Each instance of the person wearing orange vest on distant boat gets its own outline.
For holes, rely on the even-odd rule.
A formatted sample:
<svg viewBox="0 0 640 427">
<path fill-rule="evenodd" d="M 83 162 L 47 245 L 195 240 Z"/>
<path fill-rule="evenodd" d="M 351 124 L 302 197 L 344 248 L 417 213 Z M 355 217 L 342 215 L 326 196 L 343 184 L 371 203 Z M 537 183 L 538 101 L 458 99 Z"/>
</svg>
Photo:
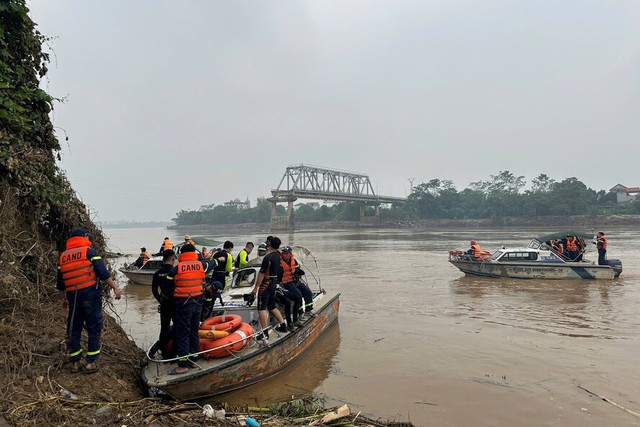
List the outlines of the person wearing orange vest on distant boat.
<svg viewBox="0 0 640 427">
<path fill-rule="evenodd" d="M 141 267 L 151 258 L 151 253 L 147 251 L 146 247 L 141 247 L 140 250 L 140 254 L 138 258 L 134 263 L 135 266 L 140 268 Z"/>
<path fill-rule="evenodd" d="M 190 367 L 195 367 L 194 361 L 197 357 L 189 358 L 189 354 L 198 353 L 199 339 L 198 332 L 203 302 L 204 284 L 207 271 L 215 268 L 215 260 L 199 260 L 195 246 L 188 244 L 184 244 L 178 259 L 178 265 L 167 274 L 166 280 L 169 289 L 173 281 L 172 295 L 174 303 L 174 335 L 176 339 L 178 366 L 170 371 L 170 376 L 187 372 Z"/>
<path fill-rule="evenodd" d="M 185 235 L 184 238 L 184 243 L 185 245 L 188 244 L 195 246 L 196 244 L 194 240 L 192 239 L 191 239 L 190 235 Z"/>
<path fill-rule="evenodd" d="M 165 237 L 158 252 L 154 255 L 161 256 L 162 256 L 164 251 L 167 250 L 173 250 L 173 246 L 174 246 L 169 237 Z"/>
<path fill-rule="evenodd" d="M 88 339 L 86 357 L 86 364 L 83 372 L 88 373 L 96 372 L 98 368 L 96 362 L 100 354 L 103 322 L 102 312 L 103 282 L 113 289 L 116 300 L 121 298 L 121 293 L 106 267 L 99 253 L 91 247 L 92 243 L 89 239 L 89 231 L 84 228 L 78 228 L 72 232 L 71 236 L 66 243 L 66 250 L 61 253 L 59 260 L 59 266 L 57 280 L 57 289 L 63 292 L 63 307 L 69 310 L 67 326 L 67 331 L 69 358 L 72 364 L 71 372 L 78 372 L 81 368 L 80 362 L 82 357 L 81 336 L 82 330 L 86 327 Z"/>
<path fill-rule="evenodd" d="M 470 243 L 470 249 L 467 250 L 467 254 L 474 256 L 475 259 L 480 259 L 482 252 L 480 246 L 475 240 L 471 240 Z"/>
<path fill-rule="evenodd" d="M 561 242 L 559 240 L 555 239 L 552 243 L 552 247 L 556 254 L 562 257 L 563 251 L 563 246 Z"/>
<path fill-rule="evenodd" d="M 568 235 L 567 234 L 566 241 L 566 254 L 570 262 L 571 261 L 575 261 L 576 258 L 578 254 L 578 248 L 577 243 L 575 237 Z"/>
<path fill-rule="evenodd" d="M 604 233 L 602 232 L 598 232 L 595 243 L 598 250 L 598 265 L 607 265 L 606 256 L 608 241 Z"/>
</svg>

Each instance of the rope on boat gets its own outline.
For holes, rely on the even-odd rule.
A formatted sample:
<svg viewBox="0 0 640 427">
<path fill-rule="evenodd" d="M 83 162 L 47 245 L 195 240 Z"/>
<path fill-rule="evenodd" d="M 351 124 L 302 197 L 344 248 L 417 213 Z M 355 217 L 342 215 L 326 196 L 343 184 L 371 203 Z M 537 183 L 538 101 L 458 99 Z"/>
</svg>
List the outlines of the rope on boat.
<svg viewBox="0 0 640 427">
<path fill-rule="evenodd" d="M 170 363 L 179 361 L 181 359 L 187 358 L 193 356 L 198 356 L 202 354 L 221 349 L 225 349 L 227 347 L 242 341 L 244 341 L 248 338 L 252 338 L 264 331 L 268 331 L 274 328 L 273 326 L 268 326 L 268 327 L 252 334 L 249 337 L 242 339 L 242 338 L 232 342 L 216 347 L 210 349 L 204 350 L 200 352 L 188 354 L 184 356 L 177 357 L 169 359 L 164 359 L 160 360 L 154 359 L 149 355 L 151 348 L 147 350 L 146 355 L 149 360 L 155 363 Z"/>
</svg>

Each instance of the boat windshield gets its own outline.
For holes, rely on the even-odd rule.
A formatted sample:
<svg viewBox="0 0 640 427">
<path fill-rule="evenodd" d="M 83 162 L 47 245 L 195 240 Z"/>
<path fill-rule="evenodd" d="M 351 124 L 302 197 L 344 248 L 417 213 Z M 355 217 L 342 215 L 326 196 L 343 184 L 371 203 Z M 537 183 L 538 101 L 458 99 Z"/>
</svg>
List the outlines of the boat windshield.
<svg viewBox="0 0 640 427">
<path fill-rule="evenodd" d="M 528 248 L 535 249 L 539 249 L 541 245 L 541 242 L 536 239 L 532 239 L 528 245 Z"/>
<path fill-rule="evenodd" d="M 494 253 L 491 258 L 493 260 L 497 260 L 503 253 L 503 252 L 499 250 L 495 252 Z"/>
</svg>

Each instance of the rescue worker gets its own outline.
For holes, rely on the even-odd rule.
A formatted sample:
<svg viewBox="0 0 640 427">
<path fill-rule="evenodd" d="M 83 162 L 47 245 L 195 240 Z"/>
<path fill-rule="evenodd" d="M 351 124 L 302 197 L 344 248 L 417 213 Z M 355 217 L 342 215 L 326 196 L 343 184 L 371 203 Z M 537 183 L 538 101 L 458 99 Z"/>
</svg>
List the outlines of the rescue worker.
<svg viewBox="0 0 640 427">
<path fill-rule="evenodd" d="M 102 309 L 103 287 L 102 282 L 106 283 L 114 292 L 116 301 L 121 298 L 121 293 L 106 267 L 99 253 L 93 249 L 88 230 L 84 228 L 79 228 L 74 230 L 66 243 L 66 250 L 61 253 L 59 260 L 59 267 L 57 277 L 57 289 L 61 291 L 63 308 L 68 309 L 67 331 L 69 358 L 72 364 L 71 372 L 79 372 L 81 368 L 81 360 L 83 351 L 81 345 L 81 331 L 86 327 L 88 340 L 84 373 L 95 373 L 98 369 L 96 361 L 100 355 L 101 345 L 101 335 L 103 324 Z"/>
<path fill-rule="evenodd" d="M 209 281 L 211 283 L 219 282 L 222 286 L 222 290 L 226 288 L 229 275 L 233 270 L 233 256 L 230 254 L 234 246 L 233 242 L 226 240 L 222 246 L 224 247 L 213 254 L 212 258 L 216 261 L 217 265 Z"/>
<path fill-rule="evenodd" d="M 598 232 L 597 234 L 595 243 L 598 251 L 598 265 L 607 265 L 606 255 L 608 243 L 608 240 L 603 232 Z"/>
<path fill-rule="evenodd" d="M 257 257 L 253 259 L 248 262 L 247 266 L 254 266 L 261 265 L 264 257 L 267 253 L 268 249 L 268 247 L 266 243 L 260 243 L 258 246 L 257 253 Z"/>
<path fill-rule="evenodd" d="M 302 326 L 298 319 L 302 305 L 302 295 L 296 285 L 295 270 L 300 267 L 298 263 L 295 259 L 290 246 L 284 246 L 281 251 L 281 257 L 282 273 L 281 286 L 286 292 L 286 296 L 293 303 L 292 319 L 287 316 L 287 322 L 290 328 L 292 326 L 298 327 Z"/>
<path fill-rule="evenodd" d="M 467 254 L 471 255 L 476 259 L 480 259 L 482 251 L 479 244 L 474 240 L 470 240 L 470 249 L 467 250 Z"/>
<path fill-rule="evenodd" d="M 258 340 L 268 340 L 269 312 L 273 314 L 279 324 L 275 329 L 280 332 L 288 332 L 287 325 L 276 305 L 275 294 L 278 279 L 282 273 L 282 269 L 280 255 L 278 251 L 281 243 L 280 238 L 274 237 L 269 244 L 268 250 L 263 260 L 256 282 L 254 289 L 252 289 L 251 294 L 258 299 L 257 306 L 260 324 L 262 331 L 257 337 Z"/>
<path fill-rule="evenodd" d="M 170 239 L 169 237 L 165 237 L 158 252 L 154 255 L 159 256 L 163 256 L 163 252 L 166 250 L 173 250 L 173 244 Z"/>
<path fill-rule="evenodd" d="M 178 366 L 169 371 L 169 375 L 184 374 L 190 367 L 196 367 L 194 361 L 196 357 L 190 355 L 198 352 L 199 340 L 198 332 L 203 302 L 203 287 L 207 271 L 215 267 L 215 261 L 199 261 L 195 246 L 185 243 L 178 258 L 178 265 L 167 274 L 168 285 L 173 288 L 174 316 L 174 335 L 176 339 L 176 348 L 178 360 Z"/>
<path fill-rule="evenodd" d="M 209 259 L 211 255 L 211 253 L 207 248 L 203 246 L 201 250 L 202 258 L 205 259 Z"/>
<path fill-rule="evenodd" d="M 174 251 L 170 249 L 163 252 L 163 262 L 159 270 L 154 273 L 152 281 L 152 292 L 159 304 L 160 322 L 160 332 L 158 340 L 150 352 L 152 358 L 158 349 L 162 352 L 163 359 L 169 358 L 167 348 L 169 342 L 171 338 L 171 324 L 174 320 L 174 306 L 171 295 L 172 291 L 172 286 L 167 279 L 168 274 L 174 266 L 176 255 Z"/>
<path fill-rule="evenodd" d="M 552 248 L 558 256 L 563 257 L 563 246 L 561 242 L 559 240 L 555 239 L 552 244 Z"/>
<path fill-rule="evenodd" d="M 195 242 L 193 239 L 191 239 L 190 235 L 185 235 L 184 238 L 184 243 L 185 245 L 188 244 L 195 246 L 196 243 Z"/>
<path fill-rule="evenodd" d="M 251 242 L 247 242 L 245 246 L 238 254 L 235 261 L 234 266 L 237 270 L 245 267 L 249 264 L 248 258 L 254 248 L 254 244 Z"/>
<path fill-rule="evenodd" d="M 566 237 L 565 251 L 566 249 L 566 255 L 569 261 L 575 261 L 577 257 L 578 253 L 578 248 L 577 243 L 575 237 L 568 235 Z"/>
<path fill-rule="evenodd" d="M 151 257 L 151 253 L 147 251 L 146 247 L 141 247 L 139 256 L 134 263 L 134 267 L 135 266 L 139 268 L 143 266 Z"/>
</svg>

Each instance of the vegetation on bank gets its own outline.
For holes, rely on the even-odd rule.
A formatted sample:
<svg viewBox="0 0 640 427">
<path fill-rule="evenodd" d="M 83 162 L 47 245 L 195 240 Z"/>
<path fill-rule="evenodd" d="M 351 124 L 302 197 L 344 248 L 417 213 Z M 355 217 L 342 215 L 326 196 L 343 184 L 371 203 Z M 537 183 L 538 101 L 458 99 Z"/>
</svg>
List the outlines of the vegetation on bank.
<svg viewBox="0 0 640 427">
<path fill-rule="evenodd" d="M 543 173 L 532 180 L 530 189 L 524 190 L 526 183 L 524 176 L 517 176 L 508 171 L 502 171 L 497 175 L 491 175 L 488 180 L 474 182 L 459 192 L 450 180 L 433 179 L 414 188 L 405 204 L 380 208 L 380 219 L 398 221 L 429 219 L 481 219 L 505 217 L 596 215 L 623 215 L 640 214 L 640 199 L 617 205 L 615 194 L 604 190 L 595 191 L 573 176 L 557 182 Z M 267 223 L 271 214 L 271 204 L 265 199 L 259 199 L 256 208 L 242 210 L 232 206 L 215 206 L 211 208 L 189 211 L 181 210 L 173 220 L 177 225 L 256 223 Z M 316 210 L 302 201 L 295 214 L 297 221 L 308 222 L 333 221 L 359 221 L 361 204 L 353 202 L 338 203 L 331 206 L 323 205 Z M 281 215 L 287 214 L 285 208 L 278 204 L 277 213 Z M 367 207 L 367 215 L 371 215 L 373 208 Z"/>
</svg>

